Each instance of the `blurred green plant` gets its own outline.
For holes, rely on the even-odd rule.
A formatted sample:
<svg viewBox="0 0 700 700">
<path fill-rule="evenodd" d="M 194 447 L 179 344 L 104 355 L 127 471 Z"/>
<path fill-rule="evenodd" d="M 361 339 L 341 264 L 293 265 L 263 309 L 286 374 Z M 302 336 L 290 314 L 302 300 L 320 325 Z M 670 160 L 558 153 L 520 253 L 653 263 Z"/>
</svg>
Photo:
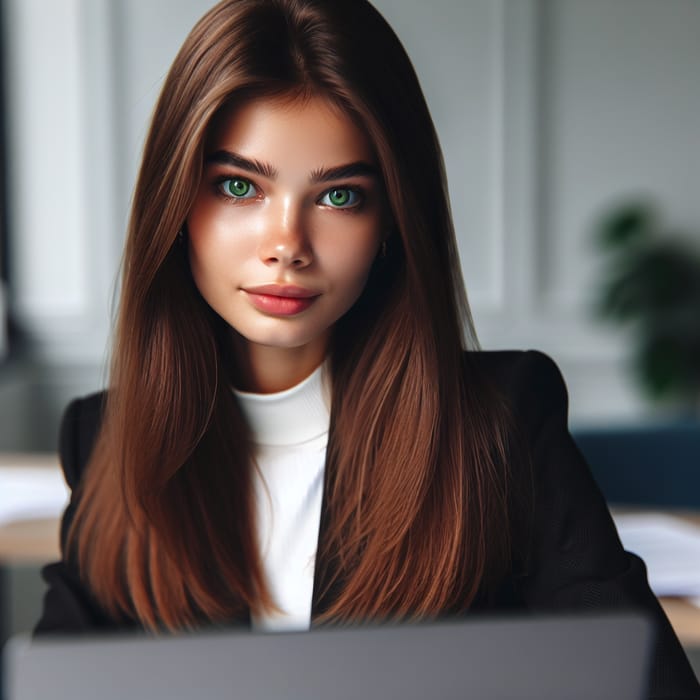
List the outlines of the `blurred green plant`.
<svg viewBox="0 0 700 700">
<path fill-rule="evenodd" d="M 629 328 L 635 339 L 632 359 L 634 371 L 650 398 L 657 401 L 672 401 L 695 410 L 700 406 L 700 255 L 699 236 L 683 235 L 665 227 L 652 204 L 639 200 L 617 208 L 602 219 L 596 232 L 596 241 L 606 257 L 601 292 L 596 304 L 599 316 Z"/>
</svg>

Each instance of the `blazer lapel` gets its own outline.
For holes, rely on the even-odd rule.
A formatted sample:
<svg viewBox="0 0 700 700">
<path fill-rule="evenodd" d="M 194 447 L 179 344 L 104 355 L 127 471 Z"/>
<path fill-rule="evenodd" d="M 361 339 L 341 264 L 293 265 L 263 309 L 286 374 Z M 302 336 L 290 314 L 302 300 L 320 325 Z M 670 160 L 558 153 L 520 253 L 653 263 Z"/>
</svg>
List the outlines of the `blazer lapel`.
<svg viewBox="0 0 700 700">
<path fill-rule="evenodd" d="M 326 458 L 324 473 L 324 481 L 320 521 L 315 563 L 311 613 L 311 626 L 315 628 L 317 618 L 328 610 L 331 605 L 337 598 L 343 585 L 342 577 L 337 576 L 339 564 L 336 556 L 328 557 L 323 554 L 327 550 L 326 541 L 330 519 L 328 497 L 332 467 Z M 331 418 L 328 444 L 330 448 L 333 432 L 333 422 Z M 327 447 L 327 456 L 329 451 Z"/>
</svg>

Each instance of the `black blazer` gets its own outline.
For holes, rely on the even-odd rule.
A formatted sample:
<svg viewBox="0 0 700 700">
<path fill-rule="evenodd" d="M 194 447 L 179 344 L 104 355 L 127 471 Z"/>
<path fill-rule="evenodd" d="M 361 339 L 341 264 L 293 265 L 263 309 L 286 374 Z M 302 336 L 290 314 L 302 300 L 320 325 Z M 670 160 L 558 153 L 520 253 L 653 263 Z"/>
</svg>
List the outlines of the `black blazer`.
<svg viewBox="0 0 700 700">
<path fill-rule="evenodd" d="M 518 432 L 512 443 L 530 454 L 530 459 L 518 460 L 513 470 L 510 489 L 519 505 L 511 510 L 511 528 L 515 556 L 512 570 L 501 583 L 475 601 L 471 611 L 529 610 L 539 612 L 573 611 L 644 610 L 658 625 L 651 678 L 652 698 L 700 698 L 700 687 L 673 630 L 648 585 L 645 566 L 638 557 L 623 550 L 605 502 L 567 428 L 567 393 L 561 374 L 552 360 L 538 352 L 472 352 L 470 357 L 509 403 Z M 94 600 L 73 564 L 65 559 L 44 568 L 43 575 L 49 586 L 36 632 L 95 632 L 139 626 L 111 620 Z M 73 401 L 65 412 L 60 435 L 60 457 L 65 476 L 71 490 L 76 486 L 90 454 L 101 421 L 103 393 Z M 326 588 L 322 579 L 331 574 L 332 563 L 317 561 L 312 607 L 313 616 L 324 610 L 334 594 L 332 589 L 322 598 L 318 593 Z M 72 498 L 62 520 L 62 546 L 76 506 Z M 249 626 L 248 615 L 230 622 Z M 325 508 L 323 504 L 321 526 L 323 533 Z"/>
</svg>

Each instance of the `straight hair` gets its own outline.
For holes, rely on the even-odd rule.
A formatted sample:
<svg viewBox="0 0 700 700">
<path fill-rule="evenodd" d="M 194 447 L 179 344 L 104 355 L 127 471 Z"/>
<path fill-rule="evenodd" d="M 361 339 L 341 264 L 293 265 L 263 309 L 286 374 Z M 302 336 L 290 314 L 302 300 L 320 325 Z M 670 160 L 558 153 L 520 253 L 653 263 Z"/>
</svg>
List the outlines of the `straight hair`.
<svg viewBox="0 0 700 700">
<path fill-rule="evenodd" d="M 392 220 L 386 256 L 375 263 L 360 299 L 334 327 L 329 352 L 332 386 L 331 424 L 327 451 L 323 521 L 317 556 L 318 577 L 329 584 L 319 595 L 329 601 L 316 623 L 425 618 L 465 609 L 510 566 L 507 478 L 508 410 L 480 373 L 472 353 L 477 344 L 462 282 L 439 144 L 419 82 L 400 41 L 380 14 L 365 0 L 224 0 L 208 12 L 188 35 L 167 76 L 147 135 L 129 223 L 111 374 L 101 430 L 77 494 L 77 509 L 68 537 L 68 551 L 100 605 L 115 618 L 137 619 L 145 628 L 174 630 L 237 619 L 246 609 L 256 614 L 274 609 L 257 548 L 253 491 L 254 447 L 250 430 L 231 389 L 235 369 L 229 328 L 205 303 L 192 280 L 185 246 L 177 243 L 202 177 L 205 143 L 221 111 L 260 97 L 316 95 L 331 101 L 363 129 L 376 151 Z"/>
</svg>

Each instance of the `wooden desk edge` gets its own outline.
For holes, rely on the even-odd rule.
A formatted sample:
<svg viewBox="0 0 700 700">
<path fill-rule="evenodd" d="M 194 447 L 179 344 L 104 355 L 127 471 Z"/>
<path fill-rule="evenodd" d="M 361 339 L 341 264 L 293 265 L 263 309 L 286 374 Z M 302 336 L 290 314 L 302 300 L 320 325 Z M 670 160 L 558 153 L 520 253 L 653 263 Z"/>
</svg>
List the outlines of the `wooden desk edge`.
<svg viewBox="0 0 700 700">
<path fill-rule="evenodd" d="M 659 600 L 671 624 L 684 647 L 688 648 L 693 647 L 700 648 L 700 608 L 683 598 L 672 598 L 662 597 Z"/>
<path fill-rule="evenodd" d="M 0 563 L 12 565 L 16 564 L 39 565 L 60 559 L 59 531 L 60 523 L 59 519 L 53 518 L 46 518 L 42 519 L 20 520 L 0 526 Z"/>
</svg>

